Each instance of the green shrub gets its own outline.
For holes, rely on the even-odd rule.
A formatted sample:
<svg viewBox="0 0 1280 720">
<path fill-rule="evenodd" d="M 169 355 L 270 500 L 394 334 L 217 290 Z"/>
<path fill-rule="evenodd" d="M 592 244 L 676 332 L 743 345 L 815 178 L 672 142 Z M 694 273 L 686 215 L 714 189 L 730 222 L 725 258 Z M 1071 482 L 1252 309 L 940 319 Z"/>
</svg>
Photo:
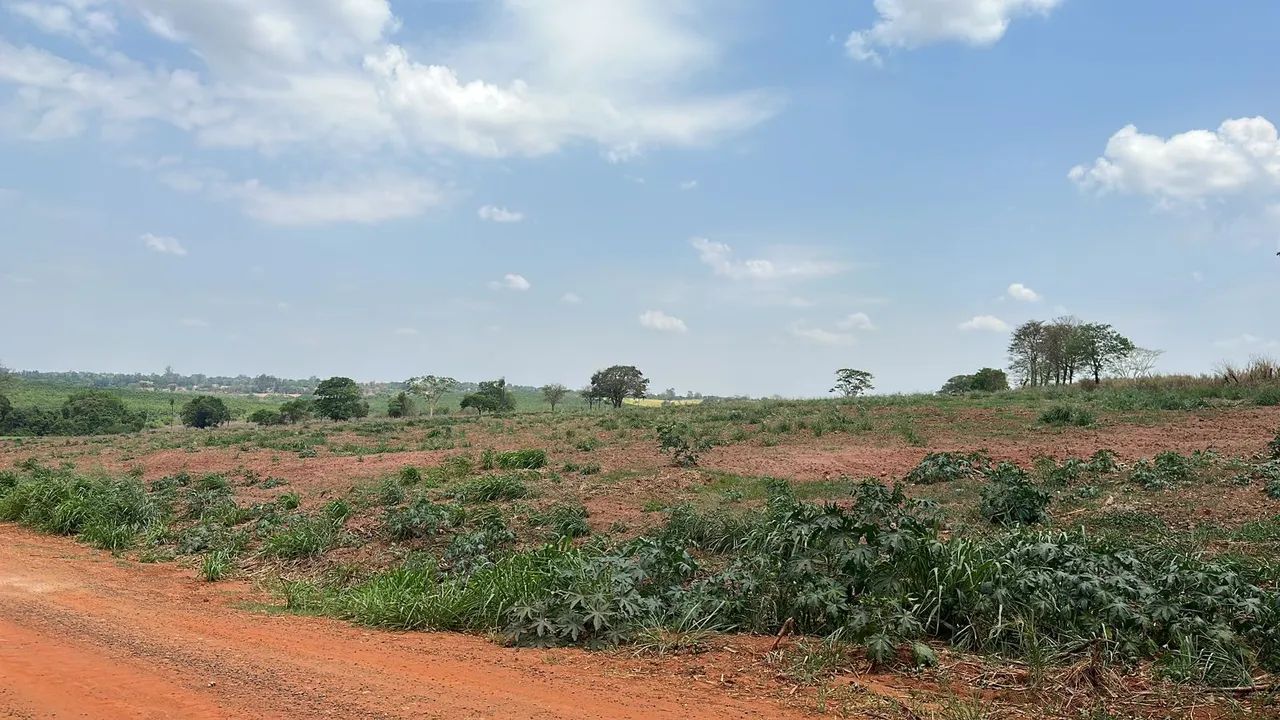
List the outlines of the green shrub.
<svg viewBox="0 0 1280 720">
<path fill-rule="evenodd" d="M 458 526 L 465 519 L 465 513 L 459 506 L 438 504 L 425 497 L 419 497 L 406 506 L 386 509 L 383 518 L 383 528 L 392 539 L 400 541 L 431 536 L 450 528 Z"/>
<path fill-rule="evenodd" d="M 1022 469 L 1010 463 L 1001 463 L 988 473 L 988 484 L 981 489 L 980 513 L 992 523 L 1004 525 L 1030 525 L 1044 522 L 1048 517 L 1046 511 L 1050 501 L 1050 494 L 1035 485 L 1028 474 Z"/>
<path fill-rule="evenodd" d="M 38 467 L 15 481 L 10 477 L 5 480 L 6 487 L 0 487 L 0 520 L 14 521 L 45 532 L 79 536 L 86 542 L 100 548 L 117 551 L 131 547 L 139 535 L 162 525 L 167 511 L 150 496 L 140 481 L 132 478 L 118 479 L 89 478 L 64 471 L 52 471 Z"/>
<path fill-rule="evenodd" d="M 248 415 L 246 419 L 261 426 L 272 426 L 285 424 L 286 420 L 279 410 L 264 408 L 259 408 Z"/>
<path fill-rule="evenodd" d="M 1043 412 L 1038 419 L 1042 423 L 1057 426 L 1073 425 L 1082 427 L 1092 425 L 1095 421 L 1094 415 L 1088 410 L 1065 405 L 1056 405 Z"/>
<path fill-rule="evenodd" d="M 980 451 L 972 453 L 940 452 L 927 454 L 905 477 L 906 481 L 913 484 L 932 484 L 967 479 L 977 476 L 990 467 L 991 459 L 987 454 Z"/>
<path fill-rule="evenodd" d="M 696 466 L 701 453 L 711 446 L 706 438 L 695 432 L 689 424 L 684 422 L 662 422 L 656 428 L 660 452 L 671 455 L 673 464 L 679 467 L 692 467 Z"/>
<path fill-rule="evenodd" d="M 233 558 L 228 550 L 214 550 L 205 554 L 202 561 L 201 572 L 206 581 L 215 582 L 224 578 L 230 572 Z"/>
<path fill-rule="evenodd" d="M 421 471 L 417 467 L 411 466 L 403 466 L 397 474 L 401 482 L 406 485 L 412 485 L 420 483 L 423 480 Z"/>
<path fill-rule="evenodd" d="M 547 459 L 545 450 L 537 449 L 528 449 L 519 451 L 503 452 L 496 456 L 496 467 L 507 470 L 533 470 L 545 467 Z"/>
</svg>

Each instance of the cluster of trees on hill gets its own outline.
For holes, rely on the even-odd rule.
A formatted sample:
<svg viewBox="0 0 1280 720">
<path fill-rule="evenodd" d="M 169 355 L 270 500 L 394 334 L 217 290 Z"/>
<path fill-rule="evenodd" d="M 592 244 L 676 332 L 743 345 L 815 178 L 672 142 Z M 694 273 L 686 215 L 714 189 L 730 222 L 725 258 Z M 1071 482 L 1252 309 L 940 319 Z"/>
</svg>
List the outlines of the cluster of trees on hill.
<svg viewBox="0 0 1280 720">
<path fill-rule="evenodd" d="M 1084 323 L 1073 317 L 1064 317 L 1049 321 L 1031 320 L 1014 329 L 1008 348 L 1011 370 L 1024 386 L 1066 385 L 1075 382 L 1077 375 L 1090 377 L 1097 384 L 1105 373 L 1137 377 L 1150 373 L 1160 352 L 1139 347 L 1106 323 Z"/>
<path fill-rule="evenodd" d="M 973 374 L 952 376 L 944 385 L 938 393 L 951 395 L 962 394 L 970 392 L 997 392 L 1009 389 L 1008 375 L 1002 370 L 993 368 L 982 368 Z"/>
</svg>

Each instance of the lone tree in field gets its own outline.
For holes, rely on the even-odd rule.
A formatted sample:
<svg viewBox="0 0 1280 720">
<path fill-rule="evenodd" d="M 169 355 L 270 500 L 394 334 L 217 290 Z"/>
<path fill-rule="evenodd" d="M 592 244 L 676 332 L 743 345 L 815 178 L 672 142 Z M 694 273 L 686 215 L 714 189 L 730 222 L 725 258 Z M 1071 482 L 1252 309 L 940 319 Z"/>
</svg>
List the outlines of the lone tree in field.
<svg viewBox="0 0 1280 720">
<path fill-rule="evenodd" d="M 345 377 L 332 377 L 318 384 L 315 390 L 314 408 L 319 415 L 333 420 L 346 420 L 365 417 L 369 410 L 368 404 L 364 401 L 359 387 L 352 379 Z"/>
<path fill-rule="evenodd" d="M 459 384 L 456 379 L 444 376 L 426 375 L 428 376 L 414 377 L 409 379 L 406 384 L 409 392 L 424 399 L 427 403 L 429 417 L 433 417 L 438 403 L 442 396 L 452 390 Z"/>
<path fill-rule="evenodd" d="M 872 384 L 873 375 L 866 371 L 848 368 L 836 370 L 836 384 L 829 392 L 837 392 L 846 398 L 856 397 L 874 388 Z"/>
<path fill-rule="evenodd" d="M 592 375 L 590 383 L 590 394 L 609 401 L 615 408 L 620 408 L 625 398 L 644 398 L 650 381 L 634 366 L 626 366 L 616 365 L 596 372 Z"/>
<path fill-rule="evenodd" d="M 561 384 L 549 384 L 542 387 L 541 390 L 544 401 L 550 405 L 552 413 L 555 411 L 555 406 L 562 401 L 568 392 L 568 388 Z"/>
<path fill-rule="evenodd" d="M 507 389 L 504 377 L 496 380 L 480 382 L 476 391 L 468 394 L 463 397 L 460 403 L 462 409 L 475 409 L 481 416 L 485 411 L 494 412 L 509 411 L 515 408 L 514 395 Z"/>
<path fill-rule="evenodd" d="M 182 406 L 180 415 L 183 424 L 189 427 L 200 428 L 216 427 L 231 420 L 230 412 L 221 398 L 205 395 L 201 395 L 193 398 Z"/>
<path fill-rule="evenodd" d="M 413 407 L 412 402 L 407 393 L 402 391 L 388 400 L 387 411 L 388 417 L 395 418 L 402 418 L 411 416 L 413 413 Z"/>
</svg>

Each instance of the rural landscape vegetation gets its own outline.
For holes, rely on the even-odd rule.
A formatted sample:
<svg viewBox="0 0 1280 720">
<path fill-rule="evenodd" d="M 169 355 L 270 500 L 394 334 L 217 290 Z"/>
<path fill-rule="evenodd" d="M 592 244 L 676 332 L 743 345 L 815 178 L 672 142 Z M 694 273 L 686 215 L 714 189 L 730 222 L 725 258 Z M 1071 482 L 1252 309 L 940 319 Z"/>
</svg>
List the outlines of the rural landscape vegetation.
<svg viewBox="0 0 1280 720">
<path fill-rule="evenodd" d="M 0 718 L 678 720 L 1245 720 L 1280 717 L 1280 99 L 1276 94 L 1278 1 L 1067 0 L 0 0 Z"/>
<path fill-rule="evenodd" d="M 1223 718 L 1272 713 L 1280 693 L 1272 675 L 1280 669 L 1280 368 L 1265 358 L 1197 377 L 1154 375 L 1145 350 L 1109 326 L 1063 319 L 1029 322 L 1011 332 L 1007 365 L 954 376 L 935 394 L 875 395 L 872 370 L 836 369 L 830 399 L 721 398 L 653 391 L 641 369 L 623 364 L 599 370 L 576 391 L 556 383 L 537 388 L 425 375 L 397 383 L 255 377 L 4 372 L 0 400 L 0 520 L 74 539 L 134 563 L 174 563 L 205 582 L 245 585 L 260 612 L 326 616 L 385 630 L 479 632 L 496 644 L 528 649 L 572 647 L 674 668 L 730 653 L 756 695 L 794 710 L 845 717 L 1165 717 L 1193 707 Z"/>
</svg>

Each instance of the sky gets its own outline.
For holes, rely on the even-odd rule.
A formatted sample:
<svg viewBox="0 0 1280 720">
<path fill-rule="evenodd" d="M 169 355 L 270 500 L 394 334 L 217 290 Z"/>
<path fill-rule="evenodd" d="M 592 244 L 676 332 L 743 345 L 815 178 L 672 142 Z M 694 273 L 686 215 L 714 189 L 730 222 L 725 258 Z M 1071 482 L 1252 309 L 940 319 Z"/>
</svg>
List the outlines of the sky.
<svg viewBox="0 0 1280 720">
<path fill-rule="evenodd" d="M 869 369 L 880 392 L 933 391 L 952 375 L 1005 364 L 1009 330 L 1023 321 L 1067 315 L 1112 324 L 1140 346 L 1163 350 L 1160 372 L 1208 372 L 1221 361 L 1280 354 L 1280 102 L 1273 71 L 1280 63 L 1280 2 L 1243 0 L 1224 5 L 1160 0 L 598 0 L 0 0 L 0 361 L 19 369 L 236 374 L 399 380 L 424 373 L 578 387 L 600 366 L 637 364 L 657 388 L 718 394 L 825 395 L 837 367 Z"/>
</svg>

